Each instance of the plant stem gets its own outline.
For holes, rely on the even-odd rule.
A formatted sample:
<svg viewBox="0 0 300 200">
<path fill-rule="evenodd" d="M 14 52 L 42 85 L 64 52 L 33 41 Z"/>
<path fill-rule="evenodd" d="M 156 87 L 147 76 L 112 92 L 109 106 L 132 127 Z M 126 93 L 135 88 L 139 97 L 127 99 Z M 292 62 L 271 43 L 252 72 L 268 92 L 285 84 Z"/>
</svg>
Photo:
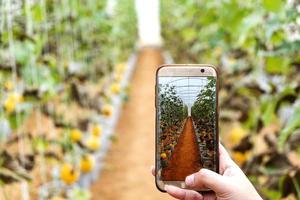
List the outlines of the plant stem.
<svg viewBox="0 0 300 200">
<path fill-rule="evenodd" d="M 299 184 L 296 179 L 297 178 L 293 177 L 292 180 L 296 190 L 297 194 L 297 199 L 300 199 L 300 188 Z"/>
</svg>

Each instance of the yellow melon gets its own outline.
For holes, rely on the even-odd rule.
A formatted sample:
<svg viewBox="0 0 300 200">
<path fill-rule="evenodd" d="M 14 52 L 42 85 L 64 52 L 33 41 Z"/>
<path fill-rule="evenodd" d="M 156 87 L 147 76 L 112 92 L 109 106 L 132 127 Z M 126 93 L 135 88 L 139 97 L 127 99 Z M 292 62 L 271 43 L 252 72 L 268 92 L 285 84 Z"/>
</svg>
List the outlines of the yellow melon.
<svg viewBox="0 0 300 200">
<path fill-rule="evenodd" d="M 69 185 L 70 185 L 76 182 L 79 178 L 80 174 L 79 170 L 75 169 L 71 164 L 67 163 L 63 164 L 60 170 L 60 177 L 63 182 Z"/>
</svg>

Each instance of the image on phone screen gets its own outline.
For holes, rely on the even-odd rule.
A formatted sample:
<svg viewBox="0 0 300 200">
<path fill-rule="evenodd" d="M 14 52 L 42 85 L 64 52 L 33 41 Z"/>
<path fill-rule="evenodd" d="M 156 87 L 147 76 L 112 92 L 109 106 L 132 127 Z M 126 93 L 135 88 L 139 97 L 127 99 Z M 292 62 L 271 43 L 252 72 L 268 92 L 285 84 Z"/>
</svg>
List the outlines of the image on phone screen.
<svg viewBox="0 0 300 200">
<path fill-rule="evenodd" d="M 202 168 L 207 168 L 217 172 L 217 153 L 216 112 L 216 76 L 159 76 L 157 80 L 157 140 L 157 175 L 160 181 L 184 181 L 187 176 L 198 171 Z"/>
</svg>

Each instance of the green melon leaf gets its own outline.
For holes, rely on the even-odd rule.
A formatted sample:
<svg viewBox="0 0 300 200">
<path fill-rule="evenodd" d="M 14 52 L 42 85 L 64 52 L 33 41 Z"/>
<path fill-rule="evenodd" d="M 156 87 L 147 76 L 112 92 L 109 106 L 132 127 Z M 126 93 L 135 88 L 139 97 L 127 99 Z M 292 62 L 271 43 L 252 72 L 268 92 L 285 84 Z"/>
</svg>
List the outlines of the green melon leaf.
<svg viewBox="0 0 300 200">
<path fill-rule="evenodd" d="M 300 127 L 300 106 L 296 108 L 293 114 L 290 118 L 285 127 L 281 130 L 278 143 L 280 149 L 282 149 L 285 143 L 288 138 L 293 132 L 296 129 Z"/>
<path fill-rule="evenodd" d="M 265 68 L 266 72 L 270 73 L 271 74 L 286 74 L 288 72 L 289 68 L 289 62 L 290 62 L 289 58 L 285 57 L 273 56 L 269 57 L 266 57 L 266 61 Z"/>
<path fill-rule="evenodd" d="M 264 8 L 268 11 L 273 12 L 277 12 L 281 11 L 281 10 L 283 7 L 285 3 L 284 1 L 280 0 L 263 0 L 262 3 Z"/>
</svg>

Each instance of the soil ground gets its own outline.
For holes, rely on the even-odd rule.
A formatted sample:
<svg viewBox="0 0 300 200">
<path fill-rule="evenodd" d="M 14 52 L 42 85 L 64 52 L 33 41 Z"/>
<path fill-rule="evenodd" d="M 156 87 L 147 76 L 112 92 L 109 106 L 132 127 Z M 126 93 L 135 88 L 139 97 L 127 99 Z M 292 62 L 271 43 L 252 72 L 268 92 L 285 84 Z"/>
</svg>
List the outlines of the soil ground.
<svg viewBox="0 0 300 200">
<path fill-rule="evenodd" d="M 98 181 L 93 184 L 92 188 L 92 195 L 94 200 L 133 200 L 137 199 L 142 200 L 164 200 L 173 199 L 166 194 L 159 192 L 156 188 L 154 178 L 150 173 L 150 166 L 154 164 L 155 130 L 155 108 L 154 104 L 155 90 L 155 73 L 156 69 L 163 61 L 161 51 L 157 49 L 145 49 L 140 52 L 137 62 L 136 70 L 133 75 L 131 83 L 131 91 L 129 95 L 129 101 L 125 106 L 123 110 L 118 124 L 116 130 L 116 142 L 113 143 L 107 154 L 105 161 L 105 166 L 99 177 Z"/>
<path fill-rule="evenodd" d="M 176 145 L 168 166 L 162 170 L 162 176 L 163 180 L 172 181 L 184 181 L 186 176 L 196 172 L 201 168 L 201 161 L 196 138 L 195 131 L 193 125 L 192 118 L 188 117 L 186 121 L 182 132 L 179 138 L 178 144 Z"/>
</svg>

